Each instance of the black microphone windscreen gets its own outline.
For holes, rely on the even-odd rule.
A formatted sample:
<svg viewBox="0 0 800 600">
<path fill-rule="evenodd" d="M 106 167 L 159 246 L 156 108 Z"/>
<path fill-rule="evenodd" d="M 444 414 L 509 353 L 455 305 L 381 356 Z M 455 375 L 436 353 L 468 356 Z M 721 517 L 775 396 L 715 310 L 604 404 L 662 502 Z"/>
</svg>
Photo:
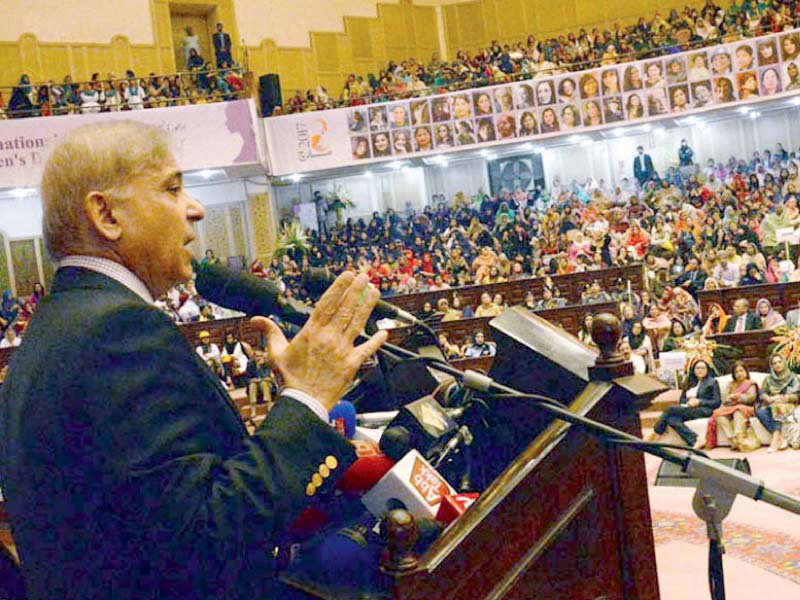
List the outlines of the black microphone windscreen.
<svg viewBox="0 0 800 600">
<path fill-rule="evenodd" d="M 379 446 L 382 452 L 394 461 L 399 461 L 411 448 L 410 432 L 405 426 L 394 426 L 386 428 L 380 438 Z"/>
<path fill-rule="evenodd" d="M 195 284 L 198 293 L 204 298 L 218 305 L 243 312 L 249 316 L 280 314 L 281 310 L 279 302 L 280 291 L 277 285 L 270 281 L 261 279 L 244 271 L 236 271 L 220 264 L 205 263 L 196 265 L 195 270 L 197 276 Z"/>
</svg>

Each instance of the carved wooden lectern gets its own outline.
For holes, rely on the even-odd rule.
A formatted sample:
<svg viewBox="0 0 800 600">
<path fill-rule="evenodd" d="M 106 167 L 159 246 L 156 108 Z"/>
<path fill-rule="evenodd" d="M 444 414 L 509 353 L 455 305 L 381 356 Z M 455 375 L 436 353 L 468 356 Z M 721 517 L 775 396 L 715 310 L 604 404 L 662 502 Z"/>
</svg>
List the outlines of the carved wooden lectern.
<svg viewBox="0 0 800 600">
<path fill-rule="evenodd" d="M 532 402 L 516 399 L 496 408 L 507 412 L 519 431 L 531 433 L 517 456 L 481 495 L 478 501 L 419 558 L 410 553 L 415 531 L 403 510 L 389 518 L 389 546 L 384 554 L 385 589 L 383 593 L 362 595 L 406 600 L 482 599 L 555 600 L 650 600 L 659 598 L 651 521 L 643 456 L 636 451 L 608 444 L 574 426 L 554 420 Z M 622 329 L 613 315 L 598 315 L 591 332 L 601 354 L 580 344 L 575 338 L 522 308 L 511 308 L 492 322 L 493 337 L 498 343 L 498 355 L 490 374 L 496 381 L 526 392 L 551 396 L 567 404 L 571 412 L 588 417 L 641 437 L 639 413 L 664 386 L 652 377 L 633 374 L 630 364 L 617 355 L 616 348 Z M 310 597 L 333 598 L 360 597 L 316 591 L 305 588 Z"/>
</svg>

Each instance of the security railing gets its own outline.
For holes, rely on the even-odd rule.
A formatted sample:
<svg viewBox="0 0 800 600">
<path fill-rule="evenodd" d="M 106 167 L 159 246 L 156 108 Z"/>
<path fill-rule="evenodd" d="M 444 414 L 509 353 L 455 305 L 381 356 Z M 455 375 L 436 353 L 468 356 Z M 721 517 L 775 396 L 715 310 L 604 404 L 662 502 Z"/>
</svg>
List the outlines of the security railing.
<svg viewBox="0 0 800 600">
<path fill-rule="evenodd" d="M 69 75 L 60 83 L 50 81 L 43 83 L 33 83 L 24 74 L 15 87 L 0 87 L 0 118 L 16 118 L 123 111 L 228 101 L 249 96 L 248 79 L 240 66 L 231 68 L 195 70 L 143 77 L 133 77 L 101 79 L 97 77 L 90 81 L 73 82 Z"/>
</svg>

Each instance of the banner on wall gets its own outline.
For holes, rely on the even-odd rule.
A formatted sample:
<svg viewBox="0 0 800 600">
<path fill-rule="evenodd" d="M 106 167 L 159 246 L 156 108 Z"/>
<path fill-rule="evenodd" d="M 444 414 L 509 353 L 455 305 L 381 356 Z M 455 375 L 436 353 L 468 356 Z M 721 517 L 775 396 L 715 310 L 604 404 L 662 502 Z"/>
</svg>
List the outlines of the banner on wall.
<svg viewBox="0 0 800 600">
<path fill-rule="evenodd" d="M 90 123 L 129 119 L 157 126 L 169 133 L 173 151 L 181 169 L 192 170 L 264 164 L 263 144 L 259 140 L 259 122 L 253 99 L 246 99 L 220 103 L 119 112 L 18 119 L 0 121 L 0 188 L 38 186 L 41 178 L 41 171 L 50 149 L 59 136 L 74 128 Z"/>
<path fill-rule="evenodd" d="M 272 175 L 283 175 L 454 150 L 463 147 L 491 145 L 522 139 L 529 140 L 677 115 L 689 114 L 730 104 L 800 91 L 800 31 L 792 31 L 686 52 L 595 69 L 420 98 L 325 111 L 296 114 L 264 119 Z"/>
</svg>

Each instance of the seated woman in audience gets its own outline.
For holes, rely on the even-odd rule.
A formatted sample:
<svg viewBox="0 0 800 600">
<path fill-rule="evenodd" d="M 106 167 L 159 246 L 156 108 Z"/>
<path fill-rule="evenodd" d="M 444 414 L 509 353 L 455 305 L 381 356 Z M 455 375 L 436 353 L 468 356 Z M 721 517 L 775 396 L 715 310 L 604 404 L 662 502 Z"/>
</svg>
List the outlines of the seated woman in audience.
<svg viewBox="0 0 800 600">
<path fill-rule="evenodd" d="M 438 337 L 440 345 L 444 351 L 447 360 L 455 360 L 463 358 L 463 353 L 461 348 L 456 344 L 450 342 L 446 332 L 441 332 Z"/>
<path fill-rule="evenodd" d="M 454 321 L 462 319 L 462 311 L 450 306 L 448 300 L 445 298 L 440 298 L 437 302 L 437 311 L 442 314 L 442 322 Z"/>
<path fill-rule="evenodd" d="M 594 318 L 592 313 L 585 314 L 579 331 L 576 337 L 584 344 L 593 348 L 597 348 L 597 347 L 592 338 L 591 332 Z"/>
<path fill-rule="evenodd" d="M 758 397 L 758 385 L 750 379 L 749 371 L 742 361 L 737 361 L 733 366 L 731 372 L 732 380 L 722 391 L 723 405 L 713 412 L 712 418 L 717 427 L 725 433 L 733 450 L 745 449 L 748 444 L 747 439 L 747 431 L 749 427 L 749 419 L 755 416 L 755 403 Z M 707 434 L 707 446 L 712 447 Z"/>
<path fill-rule="evenodd" d="M 656 441 L 660 435 L 664 434 L 667 426 L 671 426 L 689 446 L 699 449 L 705 445 L 705 440 L 697 436 L 684 422 L 691 420 L 711 416 L 714 410 L 721 405 L 721 396 L 718 383 L 712 374 L 708 364 L 702 360 L 698 360 L 692 366 L 687 388 L 682 392 L 679 405 L 669 406 L 660 417 L 647 441 Z"/>
<path fill-rule="evenodd" d="M 800 381 L 795 373 L 791 371 L 782 355 L 775 353 L 770 359 L 770 373 L 763 381 L 760 393 L 760 405 L 756 410 L 756 415 L 759 420 L 772 435 L 772 440 L 768 451 L 772 453 L 778 450 L 784 450 L 788 445 L 783 443 L 781 428 L 783 418 L 788 414 L 792 413 L 797 404 L 800 393 Z"/>
<path fill-rule="evenodd" d="M 626 337 L 630 346 L 632 354 L 641 357 L 645 366 L 645 372 L 652 372 L 653 368 L 653 354 L 652 343 L 643 326 L 642 322 L 637 320 L 632 324 L 630 334 Z"/>
<path fill-rule="evenodd" d="M 237 360 L 238 368 L 239 372 L 244 372 L 247 367 L 248 360 L 243 343 L 238 340 L 232 332 L 228 332 L 225 337 L 221 353 L 221 357 L 230 356 Z"/>
<path fill-rule="evenodd" d="M 466 358 L 474 358 L 486 356 L 495 356 L 496 352 L 496 346 L 491 342 L 486 341 L 483 332 L 478 331 L 473 334 L 471 342 L 466 344 L 463 349 L 463 356 Z"/>
<path fill-rule="evenodd" d="M 523 302 L 523 307 L 531 311 L 537 310 L 536 306 L 537 302 L 534 295 L 532 291 L 528 291 L 525 296 Z"/>
<path fill-rule="evenodd" d="M 702 334 L 705 336 L 710 336 L 723 333 L 725 326 L 728 321 L 729 317 L 725 312 L 724 308 L 718 303 L 710 303 L 708 306 L 708 317 L 702 328 Z"/>
<path fill-rule="evenodd" d="M 656 304 L 651 304 L 646 315 L 642 320 L 642 324 L 644 328 L 651 340 L 655 340 L 657 349 L 661 350 L 663 346 L 664 342 L 670 331 L 672 323 L 666 313 L 662 312 Z"/>
<path fill-rule="evenodd" d="M 749 263 L 746 268 L 746 272 L 740 281 L 739 285 L 742 286 L 757 285 L 766 283 L 765 276 L 759 269 L 756 263 Z"/>
<path fill-rule="evenodd" d="M 771 304 L 768 299 L 762 298 L 757 301 L 756 308 L 756 313 L 761 319 L 762 329 L 775 329 L 785 324 L 785 318 L 772 308 Z"/>
<path fill-rule="evenodd" d="M 418 312 L 417 316 L 420 320 L 424 321 L 428 319 L 433 316 L 436 312 L 433 307 L 431 301 L 425 301 L 421 310 Z"/>
<path fill-rule="evenodd" d="M 492 296 L 489 293 L 485 292 L 481 294 L 481 302 L 475 312 L 475 316 L 480 318 L 483 317 L 495 317 L 502 313 L 502 308 L 493 302 Z"/>
<path fill-rule="evenodd" d="M 462 314 L 462 318 L 467 319 L 476 317 L 475 311 L 472 307 L 464 303 L 462 297 L 458 294 L 454 294 L 452 304 L 452 309 L 458 311 Z"/>
</svg>

